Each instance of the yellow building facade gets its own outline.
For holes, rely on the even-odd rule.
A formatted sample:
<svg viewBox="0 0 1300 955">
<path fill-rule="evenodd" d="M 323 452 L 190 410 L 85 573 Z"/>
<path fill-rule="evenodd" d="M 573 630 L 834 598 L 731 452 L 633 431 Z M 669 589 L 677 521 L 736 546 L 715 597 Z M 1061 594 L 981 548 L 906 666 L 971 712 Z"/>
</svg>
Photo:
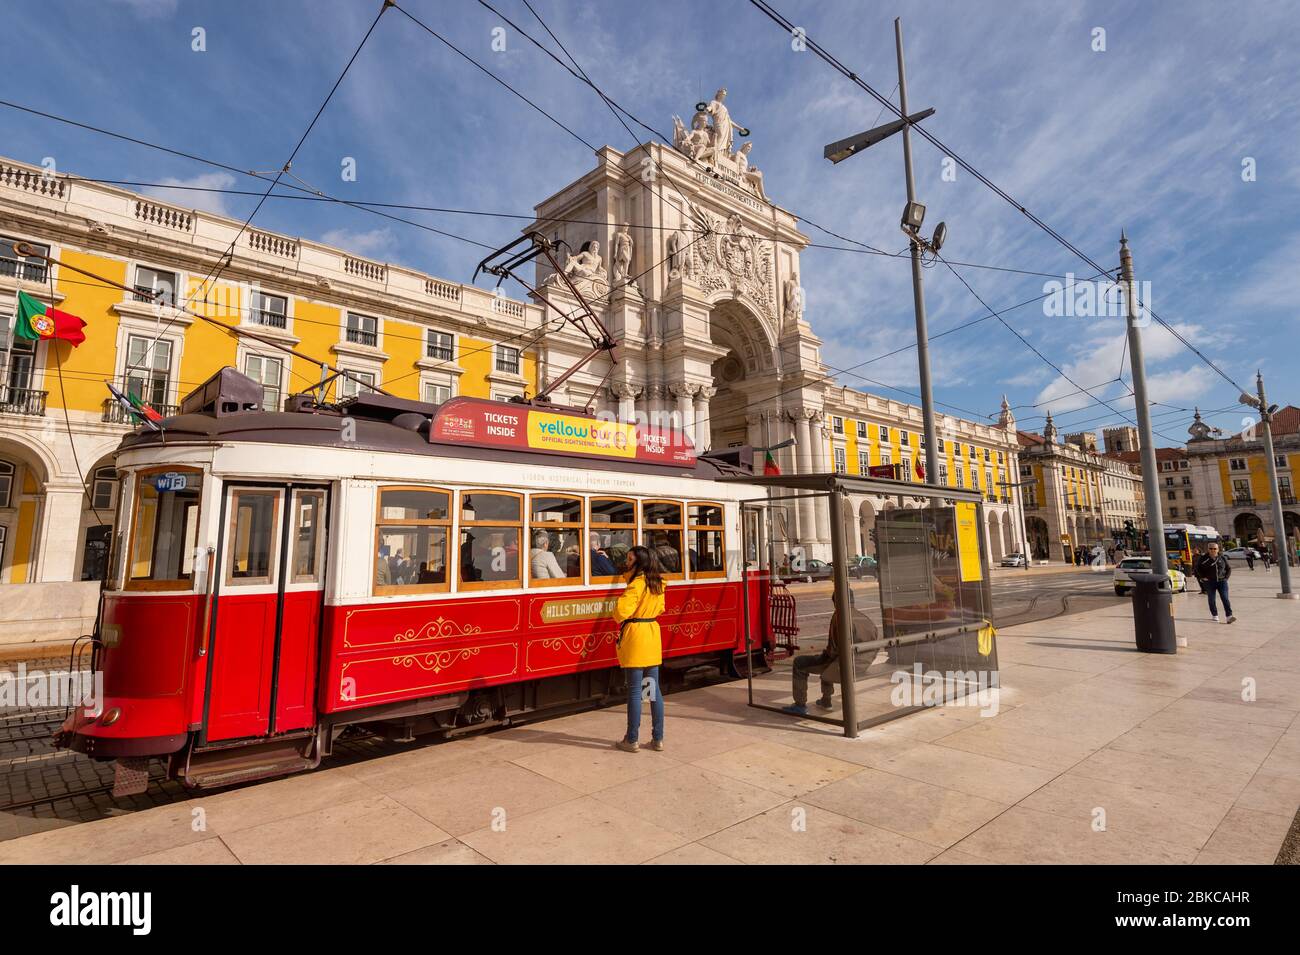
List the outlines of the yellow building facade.
<svg viewBox="0 0 1300 955">
<path fill-rule="evenodd" d="M 0 312 L 6 319 L 0 357 L 0 583 L 32 583 L 97 579 L 111 539 L 115 506 L 111 453 L 132 424 L 105 387 L 109 381 L 167 414 L 174 412 L 183 397 L 226 365 L 234 367 L 263 384 L 265 407 L 281 407 L 287 395 L 319 387 L 323 371 L 304 355 L 322 359 L 352 376 L 328 383 L 326 398 L 338 399 L 370 385 L 403 398 L 440 402 L 454 395 L 500 398 L 535 393 L 541 369 L 535 345 L 543 326 L 540 307 L 298 238 L 275 235 L 222 216 L 177 207 L 125 190 L 46 174 L 42 169 L 0 159 Z M 84 343 L 26 342 L 11 334 L 16 297 L 19 291 L 86 321 Z M 213 270 L 233 241 L 235 249 L 213 282 Z M 220 326 L 195 318 L 188 310 L 215 319 Z"/>
</svg>

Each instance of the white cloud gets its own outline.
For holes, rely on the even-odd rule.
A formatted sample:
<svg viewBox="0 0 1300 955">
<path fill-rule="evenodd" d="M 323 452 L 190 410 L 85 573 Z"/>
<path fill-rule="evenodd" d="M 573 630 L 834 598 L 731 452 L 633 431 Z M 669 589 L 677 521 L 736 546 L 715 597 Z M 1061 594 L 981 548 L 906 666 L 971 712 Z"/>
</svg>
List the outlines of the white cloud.
<svg viewBox="0 0 1300 955">
<path fill-rule="evenodd" d="M 160 180 L 161 186 L 142 189 L 145 193 L 183 207 L 229 216 L 233 214 L 225 197 L 221 193 L 201 191 L 207 189 L 228 189 L 236 186 L 235 176 L 225 172 L 202 173 L 187 179 L 166 176 Z"/>
<path fill-rule="evenodd" d="M 345 251 L 374 258 L 385 258 L 391 255 L 395 243 L 392 229 L 385 227 L 369 230 L 332 229 L 322 235 L 320 241 L 325 244 L 339 248 Z"/>
</svg>

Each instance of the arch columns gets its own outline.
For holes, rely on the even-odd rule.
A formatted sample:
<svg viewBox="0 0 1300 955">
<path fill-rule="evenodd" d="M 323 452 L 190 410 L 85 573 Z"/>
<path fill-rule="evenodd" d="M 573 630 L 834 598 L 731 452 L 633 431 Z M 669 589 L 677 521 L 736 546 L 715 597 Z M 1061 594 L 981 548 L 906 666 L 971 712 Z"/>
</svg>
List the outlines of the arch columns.
<svg viewBox="0 0 1300 955">
<path fill-rule="evenodd" d="M 717 394 L 717 388 L 705 386 L 699 386 L 694 395 L 695 444 L 697 452 L 703 452 L 711 449 L 712 423 L 710 419 L 709 400 Z"/>
</svg>

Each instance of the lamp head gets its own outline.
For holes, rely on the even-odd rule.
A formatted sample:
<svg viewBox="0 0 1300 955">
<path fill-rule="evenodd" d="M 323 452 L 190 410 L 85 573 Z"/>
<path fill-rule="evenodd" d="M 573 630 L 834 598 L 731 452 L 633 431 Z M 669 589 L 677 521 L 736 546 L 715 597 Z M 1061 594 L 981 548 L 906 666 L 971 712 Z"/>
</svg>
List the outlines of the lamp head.
<svg viewBox="0 0 1300 955">
<path fill-rule="evenodd" d="M 912 232 L 919 232 L 924 220 L 926 208 L 923 204 L 910 200 L 905 207 L 901 222 L 902 226 Z"/>
</svg>

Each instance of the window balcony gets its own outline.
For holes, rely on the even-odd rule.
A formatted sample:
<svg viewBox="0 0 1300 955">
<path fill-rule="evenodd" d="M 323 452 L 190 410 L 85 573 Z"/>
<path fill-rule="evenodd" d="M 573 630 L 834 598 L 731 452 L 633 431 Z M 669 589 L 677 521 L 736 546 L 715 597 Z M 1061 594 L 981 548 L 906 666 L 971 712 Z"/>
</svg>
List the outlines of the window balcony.
<svg viewBox="0 0 1300 955">
<path fill-rule="evenodd" d="M 249 317 L 252 323 L 268 327 L 283 329 L 287 328 L 287 318 L 285 314 L 277 312 L 261 310 L 255 310 L 250 313 Z"/>
<path fill-rule="evenodd" d="M 129 412 L 114 398 L 108 398 L 103 401 L 101 421 L 105 423 L 134 425 L 135 422 Z M 150 406 L 165 418 L 179 414 L 180 410 L 178 405 L 159 404 Z"/>
<path fill-rule="evenodd" d="M 1234 506 L 1255 506 L 1256 502 L 1253 496 L 1238 495 L 1233 497 L 1233 501 L 1232 502 Z"/>
<path fill-rule="evenodd" d="M 45 415 L 48 392 L 43 390 L 12 388 L 5 386 L 0 386 L 0 414 L 41 417 Z"/>
<path fill-rule="evenodd" d="M 444 361 L 451 361 L 453 357 L 453 350 L 451 346 L 444 346 L 431 342 L 426 342 L 426 358 Z"/>
<path fill-rule="evenodd" d="M 350 343 L 371 347 L 377 346 L 377 333 L 374 331 L 370 331 L 358 328 L 347 328 L 345 334 L 345 340 Z"/>
<path fill-rule="evenodd" d="M 47 282 L 47 265 L 43 262 L 33 262 L 0 255 L 0 276 L 15 277 L 25 281 L 40 283 Z"/>
<path fill-rule="evenodd" d="M 506 373 L 516 375 L 520 374 L 518 356 L 504 356 L 498 355 L 495 360 L 495 368 L 497 372 Z"/>
</svg>

